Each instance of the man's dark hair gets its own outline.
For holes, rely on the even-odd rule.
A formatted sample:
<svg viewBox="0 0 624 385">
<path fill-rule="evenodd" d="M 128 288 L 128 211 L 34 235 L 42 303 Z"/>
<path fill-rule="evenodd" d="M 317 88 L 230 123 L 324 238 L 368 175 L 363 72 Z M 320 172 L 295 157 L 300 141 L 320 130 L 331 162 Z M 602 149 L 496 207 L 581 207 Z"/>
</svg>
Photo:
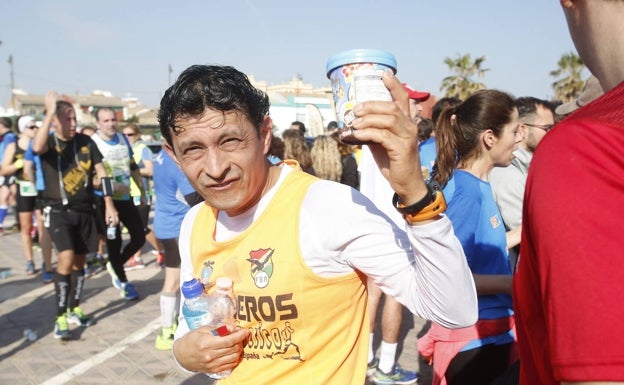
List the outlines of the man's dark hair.
<svg viewBox="0 0 624 385">
<path fill-rule="evenodd" d="M 56 110 L 55 115 L 58 115 L 59 113 L 64 115 L 67 110 L 69 109 L 74 110 L 74 109 L 73 105 L 69 102 L 65 100 L 61 99 L 60 99 L 56 101 Z M 47 110 L 45 109 L 44 108 L 43 115 L 47 114 Z"/>
<path fill-rule="evenodd" d="M 298 130 L 300 131 L 302 135 L 305 135 L 306 129 L 305 124 L 299 121 L 295 121 L 291 123 L 291 126 L 297 126 Z"/>
<path fill-rule="evenodd" d="M 99 121 L 99 115 L 101 111 L 110 111 L 114 113 L 116 117 L 116 112 L 113 108 L 109 107 L 101 107 L 97 109 L 96 109 L 94 113 L 94 117 L 96 118 L 96 121 Z"/>
<path fill-rule="evenodd" d="M 454 107 L 460 104 L 462 100 L 456 97 L 445 97 L 440 99 L 436 102 L 432 108 L 432 118 L 433 122 L 437 125 L 439 116 L 442 111 L 448 107 Z"/>
<path fill-rule="evenodd" d="M 12 128 L 12 121 L 10 118 L 6 117 L 0 117 L 0 124 L 1 124 L 7 128 L 10 129 Z"/>
<path fill-rule="evenodd" d="M 176 119 L 202 115 L 207 107 L 222 112 L 233 111 L 238 111 L 244 114 L 252 123 L 258 132 L 262 123 L 269 112 L 269 100 L 266 94 L 252 85 L 246 75 L 230 66 L 203 65 L 192 65 L 182 72 L 176 81 L 165 93 L 160 103 L 158 118 L 162 136 L 168 144 L 172 144 L 171 133 L 178 134 L 180 129 L 176 125 Z"/>
<path fill-rule="evenodd" d="M 435 129 L 435 124 L 432 119 L 424 118 L 422 118 L 418 123 L 417 125 L 418 129 L 418 140 L 420 141 L 424 141 L 430 138 L 432 133 Z"/>
<path fill-rule="evenodd" d="M 554 113 L 553 105 L 549 102 L 538 98 L 532 97 L 521 97 L 516 99 L 514 103 L 517 109 L 519 114 L 519 118 L 523 118 L 527 116 L 532 115 L 537 113 L 537 107 L 540 106 L 549 109 Z"/>
</svg>

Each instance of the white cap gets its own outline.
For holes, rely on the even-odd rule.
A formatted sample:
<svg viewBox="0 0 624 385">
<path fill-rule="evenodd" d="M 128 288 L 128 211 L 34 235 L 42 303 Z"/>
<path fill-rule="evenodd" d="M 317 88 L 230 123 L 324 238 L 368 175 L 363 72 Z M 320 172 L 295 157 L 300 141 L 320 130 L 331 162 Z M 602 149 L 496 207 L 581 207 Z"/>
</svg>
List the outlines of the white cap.
<svg viewBox="0 0 624 385">
<path fill-rule="evenodd" d="M 27 115 L 23 116 L 18 119 L 18 128 L 20 133 L 23 132 L 26 127 L 28 123 L 35 121 L 35 118 L 31 116 Z"/>
<path fill-rule="evenodd" d="M 221 278 L 217 278 L 215 283 L 217 288 L 224 289 L 228 289 L 232 288 L 233 284 L 233 280 L 228 277 L 219 277 Z"/>
</svg>

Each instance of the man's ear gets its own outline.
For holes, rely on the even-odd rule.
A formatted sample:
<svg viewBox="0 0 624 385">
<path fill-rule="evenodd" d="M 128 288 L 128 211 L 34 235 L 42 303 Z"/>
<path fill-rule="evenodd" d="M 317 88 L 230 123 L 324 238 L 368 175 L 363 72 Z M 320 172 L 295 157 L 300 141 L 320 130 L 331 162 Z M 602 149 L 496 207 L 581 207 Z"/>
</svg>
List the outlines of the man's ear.
<svg viewBox="0 0 624 385">
<path fill-rule="evenodd" d="M 519 123 L 518 129 L 518 133 L 522 136 L 523 139 L 527 137 L 528 129 L 528 127 L 523 123 Z"/>
<path fill-rule="evenodd" d="M 265 116 L 262 123 L 260 127 L 260 139 L 263 144 L 263 151 L 265 155 L 268 154 L 269 149 L 271 144 L 272 137 L 272 133 L 273 125 L 272 120 L 269 116 Z"/>
<path fill-rule="evenodd" d="M 175 153 L 173 148 L 169 143 L 165 142 L 163 145 L 163 147 L 167 153 L 174 161 L 178 166 L 179 168 L 180 166 L 180 164 Z"/>
<path fill-rule="evenodd" d="M 573 4 L 572 5 L 573 1 L 571 0 L 560 0 L 560 3 L 563 8 L 571 8 Z"/>
</svg>

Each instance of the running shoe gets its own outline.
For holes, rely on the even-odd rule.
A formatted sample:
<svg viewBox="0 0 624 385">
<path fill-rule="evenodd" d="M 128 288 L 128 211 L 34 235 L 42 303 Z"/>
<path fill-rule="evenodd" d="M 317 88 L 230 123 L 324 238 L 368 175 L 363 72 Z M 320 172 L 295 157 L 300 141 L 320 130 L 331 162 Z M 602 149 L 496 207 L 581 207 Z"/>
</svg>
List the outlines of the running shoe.
<svg viewBox="0 0 624 385">
<path fill-rule="evenodd" d="M 87 316 L 79 307 L 75 307 L 70 312 L 69 309 L 66 315 L 67 322 L 79 326 L 84 327 L 88 327 L 96 324 L 95 319 Z"/>
<path fill-rule="evenodd" d="M 161 252 L 156 252 L 156 266 L 161 268 L 165 267 L 165 255 Z"/>
<path fill-rule="evenodd" d="M 104 267 L 105 266 L 107 262 L 106 258 L 103 254 L 99 253 L 96 253 L 95 255 L 95 259 L 97 262 L 98 263 Z"/>
<path fill-rule="evenodd" d="M 375 372 L 376 371 L 378 366 L 379 360 L 377 357 L 374 357 L 367 365 L 367 377 L 372 376 Z"/>
<path fill-rule="evenodd" d="M 27 275 L 34 275 L 35 273 L 35 267 L 33 261 L 31 260 L 32 261 L 27 261 L 26 272 Z"/>
<path fill-rule="evenodd" d="M 145 265 L 141 257 L 137 257 L 133 256 L 124 264 L 124 267 L 125 271 L 128 271 L 145 268 Z"/>
<path fill-rule="evenodd" d="M 155 346 L 157 350 L 171 350 L 174 341 L 174 337 L 175 331 L 177 327 L 177 323 L 170 327 L 162 327 L 160 333 L 156 336 Z"/>
<path fill-rule="evenodd" d="M 390 373 L 385 373 L 378 368 L 375 372 L 373 376 L 373 382 L 378 385 L 409 384 L 417 383 L 418 376 L 417 372 L 413 372 L 402 369 L 397 362 Z"/>
<path fill-rule="evenodd" d="M 95 275 L 106 268 L 106 261 L 102 255 L 98 253 L 92 253 L 87 260 L 87 264 L 89 276 Z M 87 272 L 85 269 L 85 276 Z"/>
<path fill-rule="evenodd" d="M 44 284 L 50 283 L 52 282 L 54 277 L 54 273 L 51 271 L 47 271 L 43 273 L 42 280 Z"/>
<path fill-rule="evenodd" d="M 64 340 L 70 339 L 70 334 L 67 317 L 64 313 L 63 315 L 57 317 L 55 322 L 54 333 L 54 338 Z"/>
<path fill-rule="evenodd" d="M 138 292 L 136 290 L 133 284 L 129 282 L 123 282 L 125 283 L 121 283 L 121 295 L 125 300 L 129 301 L 134 300 L 138 300 L 139 298 Z"/>
</svg>

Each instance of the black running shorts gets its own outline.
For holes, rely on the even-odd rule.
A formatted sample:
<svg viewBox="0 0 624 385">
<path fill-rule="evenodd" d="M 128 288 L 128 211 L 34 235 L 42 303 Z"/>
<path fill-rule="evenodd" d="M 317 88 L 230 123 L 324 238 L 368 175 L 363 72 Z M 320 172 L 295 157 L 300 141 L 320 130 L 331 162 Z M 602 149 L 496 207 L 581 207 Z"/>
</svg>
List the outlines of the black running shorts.
<svg viewBox="0 0 624 385">
<path fill-rule="evenodd" d="M 79 255 L 97 251 L 98 235 L 94 216 L 95 212 L 81 212 L 69 209 L 52 209 L 49 213 L 49 226 L 47 226 L 51 239 L 55 246 L 58 252 L 73 249 L 75 254 Z M 44 217 L 44 223 L 46 222 Z"/>
<path fill-rule="evenodd" d="M 171 268 L 179 268 L 181 263 L 177 238 L 173 238 L 171 239 L 158 239 L 158 241 L 162 243 L 164 251 L 165 259 L 165 266 Z"/>
</svg>

